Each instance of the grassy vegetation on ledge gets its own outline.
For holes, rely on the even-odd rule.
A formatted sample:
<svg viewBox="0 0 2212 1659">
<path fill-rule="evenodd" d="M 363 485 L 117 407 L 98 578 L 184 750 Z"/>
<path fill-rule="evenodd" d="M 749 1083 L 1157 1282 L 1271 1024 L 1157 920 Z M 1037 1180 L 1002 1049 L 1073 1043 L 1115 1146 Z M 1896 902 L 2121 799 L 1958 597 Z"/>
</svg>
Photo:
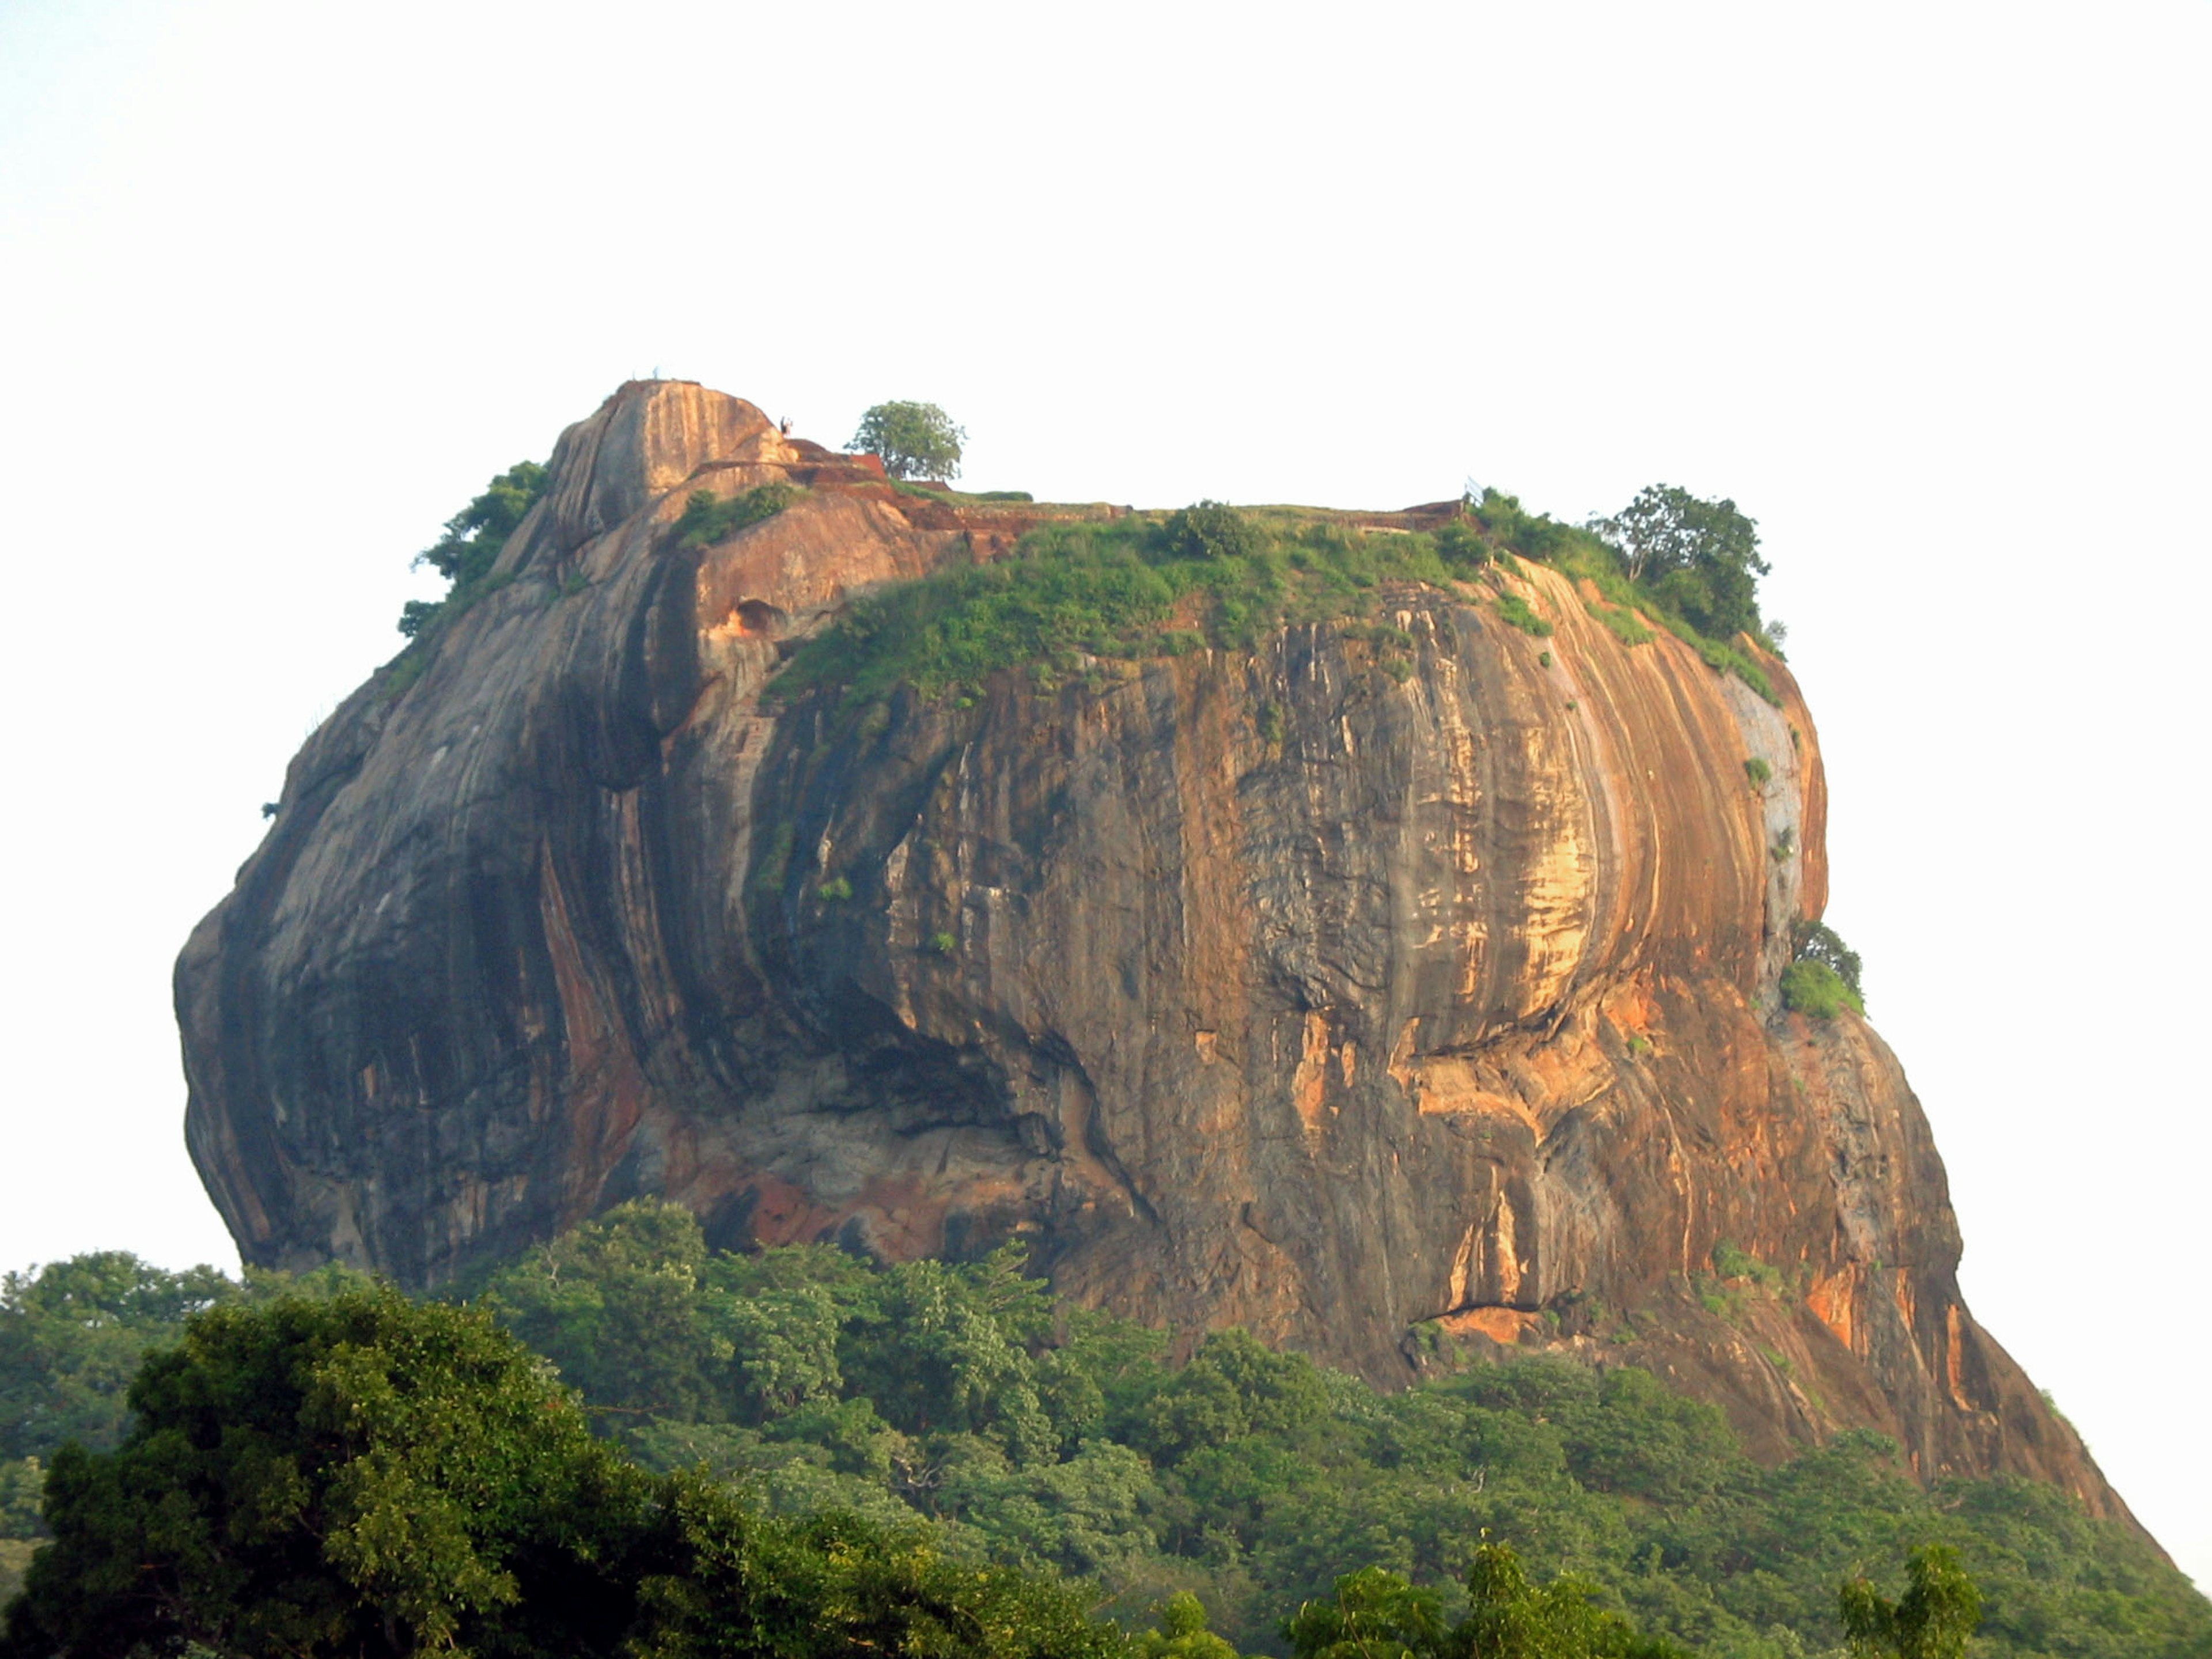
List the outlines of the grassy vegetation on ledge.
<svg viewBox="0 0 2212 1659">
<path fill-rule="evenodd" d="M 1589 609 L 1626 645 L 1648 643 L 1655 623 L 1684 638 L 1715 671 L 1734 674 L 1771 702 L 1776 694 L 1759 664 L 1736 646 L 1705 638 L 1655 592 L 1626 578 L 1617 553 L 1595 533 L 1523 511 L 1515 499 L 1492 490 L 1466 502 L 1462 516 L 1432 533 L 1364 527 L 1342 517 L 1284 508 L 1235 510 L 1207 501 L 1176 513 L 1042 526 L 1025 536 L 1011 559 L 949 570 L 863 599 L 836 625 L 803 647 L 775 684 L 779 696 L 840 686 L 852 702 L 872 702 L 904 685 L 927 697 L 973 695 L 994 670 L 1027 667 L 1047 684 L 1079 671 L 1085 659 L 1136 660 L 1207 647 L 1248 651 L 1283 626 L 1372 616 L 1384 583 L 1414 582 L 1492 602 L 1503 622 L 1540 637 L 1554 629 L 1520 594 L 1468 587 L 1510 556 L 1551 564 L 1572 578 L 1589 580 L 1609 602 Z M 1384 664 L 1402 677 L 1409 664 L 1394 655 Z"/>
<path fill-rule="evenodd" d="M 771 482 L 732 497 L 723 498 L 708 490 L 695 491 L 687 500 L 685 510 L 674 528 L 678 544 L 687 549 L 704 548 L 730 538 L 740 531 L 779 514 L 805 492 L 799 487 Z"/>
<path fill-rule="evenodd" d="M 1481 567 L 1471 552 L 1449 559 L 1436 537 L 1355 530 L 1328 522 L 1297 523 L 1286 515 L 1237 514 L 1204 502 L 1172 516 L 1045 526 L 1025 537 L 1015 557 L 989 565 L 956 568 L 860 601 L 838 625 L 803 647 L 775 684 L 784 696 L 825 685 L 843 685 L 855 701 L 871 700 L 907 684 L 929 697 L 975 691 L 993 670 L 1030 665 L 1048 678 L 1073 672 L 1083 657 L 1133 659 L 1178 653 L 1205 646 L 1248 650 L 1285 624 L 1343 618 L 1373 610 L 1380 584 L 1409 580 L 1449 588 Z"/>
</svg>

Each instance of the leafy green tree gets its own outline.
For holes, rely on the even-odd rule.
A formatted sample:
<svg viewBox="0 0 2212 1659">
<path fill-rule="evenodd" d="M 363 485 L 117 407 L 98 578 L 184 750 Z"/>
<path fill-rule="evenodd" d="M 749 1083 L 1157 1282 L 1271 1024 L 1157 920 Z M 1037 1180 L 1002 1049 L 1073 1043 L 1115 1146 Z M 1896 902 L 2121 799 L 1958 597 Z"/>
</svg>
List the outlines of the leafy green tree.
<svg viewBox="0 0 2212 1659">
<path fill-rule="evenodd" d="M 1370 1566 L 1338 1577 L 1331 1598 L 1305 1603 L 1283 1626 L 1295 1659 L 1437 1659 L 1446 1651 L 1447 1631 L 1437 1592 L 1412 1586 L 1400 1574 Z"/>
<path fill-rule="evenodd" d="M 574 1403 L 530 1354 L 479 1312 L 414 1303 L 383 1286 L 319 1300 L 288 1296 L 261 1308 L 217 1307 L 191 1322 L 180 1347 L 148 1358 L 129 1395 L 137 1421 L 116 1452 L 93 1455 L 72 1444 L 56 1455 L 45 1498 L 52 1540 L 33 1559 L 0 1644 L 8 1659 L 172 1651 L 189 1642 L 243 1655 L 402 1655 L 423 1647 L 610 1651 L 628 1606 L 606 1572 L 612 1545 L 635 1527 L 649 1485 L 590 1437 Z"/>
<path fill-rule="evenodd" d="M 1132 1659 L 1238 1659 L 1235 1646 L 1210 1630 L 1206 1611 L 1196 1594 L 1185 1590 L 1171 1595 L 1158 1607 L 1156 1629 L 1137 1634 L 1131 1642 Z"/>
<path fill-rule="evenodd" d="M 658 1414 L 686 1420 L 711 1419 L 720 1366 L 714 1334 L 704 1324 L 706 1248 L 696 1218 L 681 1206 L 648 1200 L 634 1201 L 525 1255 L 493 1276 L 484 1286 L 479 1303 L 532 1348 L 555 1359 L 566 1380 L 602 1411 L 628 1415 Z"/>
<path fill-rule="evenodd" d="M 1802 959 L 1791 963 L 1783 972 L 1778 988 L 1783 1007 L 1820 1019 L 1832 1019 L 1845 1008 L 1863 1013 L 1863 1001 L 1832 968 L 1819 960 Z"/>
<path fill-rule="evenodd" d="M 1838 1592 L 1840 1619 L 1855 1659 L 1961 1659 L 1982 1619 L 1982 1594 L 1952 1547 L 1933 1543 L 1914 1550 L 1908 1565 L 1909 1588 L 1895 1603 L 1885 1599 L 1863 1576 L 1844 1581 Z"/>
<path fill-rule="evenodd" d="M 48 1457 L 68 1440 L 100 1449 L 118 1443 L 127 1424 L 126 1389 L 149 1348 L 177 1340 L 187 1316 L 241 1295 L 241 1287 L 210 1266 L 174 1273 L 155 1267 L 125 1251 L 88 1253 L 47 1265 L 34 1275 L 11 1272 L 0 1280 L 0 1459 Z"/>
<path fill-rule="evenodd" d="M 1864 1000 L 1862 981 L 1863 963 L 1859 954 L 1849 948 L 1840 935 L 1823 922 L 1801 920 L 1796 927 L 1794 960 L 1817 963 L 1829 969 L 1856 999 Z"/>
<path fill-rule="evenodd" d="M 948 481 L 958 477 L 966 434 L 935 404 L 894 400 L 872 406 L 864 413 L 850 446 L 854 452 L 878 455 L 889 477 L 900 479 L 926 478 Z"/>
<path fill-rule="evenodd" d="M 1468 1577 L 1470 1611 L 1455 1632 L 1456 1651 L 1470 1659 L 1668 1659 L 1686 1654 L 1665 1640 L 1640 1636 L 1625 1620 L 1595 1605 L 1595 1585 L 1583 1579 L 1563 1576 L 1541 1587 L 1534 1583 L 1511 1547 L 1486 1540 L 1477 1547 Z"/>
<path fill-rule="evenodd" d="M 1159 1461 L 1173 1463 L 1200 1448 L 1219 1446 L 1258 1434 L 1296 1435 L 1327 1416 L 1331 1404 L 1328 1391 L 1317 1368 L 1303 1356 L 1275 1352 L 1240 1328 L 1211 1334 L 1188 1363 L 1164 1380 L 1130 1413 L 1126 1431 L 1132 1442 Z"/>
<path fill-rule="evenodd" d="M 401 634 L 414 639 L 436 618 L 447 601 L 489 576 L 501 552 L 531 507 L 544 495 L 550 482 L 549 470 L 541 463 L 525 461 L 495 477 L 486 489 L 446 523 L 441 540 L 415 556 L 414 567 L 430 566 L 451 583 L 446 601 L 407 601 L 398 625 Z"/>
<path fill-rule="evenodd" d="M 1203 500 L 1171 515 L 1164 527 L 1168 546 L 1176 557 L 1199 559 L 1249 558 L 1261 550 L 1266 541 L 1258 526 L 1227 503 Z"/>
<path fill-rule="evenodd" d="M 1620 514 L 1593 526 L 1619 550 L 1631 580 L 1644 583 L 1700 631 L 1718 640 L 1759 628 L 1755 580 L 1771 570 L 1760 555 L 1755 521 L 1739 512 L 1732 500 L 1705 501 L 1674 486 L 1656 484 L 1645 488 Z"/>
<path fill-rule="evenodd" d="M 429 566 L 453 582 L 464 585 L 488 574 L 500 551 L 531 508 L 543 496 L 550 482 L 549 470 L 542 464 L 526 460 L 493 478 L 486 489 L 446 523 L 441 540 L 416 556 L 416 564 Z"/>
</svg>

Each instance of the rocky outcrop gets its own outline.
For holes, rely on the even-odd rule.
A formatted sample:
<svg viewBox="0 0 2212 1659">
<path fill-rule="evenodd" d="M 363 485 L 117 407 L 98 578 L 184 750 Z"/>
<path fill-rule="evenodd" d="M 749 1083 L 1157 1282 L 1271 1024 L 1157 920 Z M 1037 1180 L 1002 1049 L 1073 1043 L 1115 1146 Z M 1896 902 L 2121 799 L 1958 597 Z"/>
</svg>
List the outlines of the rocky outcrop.
<svg viewBox="0 0 2212 1659">
<path fill-rule="evenodd" d="M 2124 1513 L 2076 1439 L 1964 1308 L 1954 1276 L 1960 1246 L 1929 1128 L 1893 1056 L 1865 1024 L 1778 1013 L 1792 924 L 1825 902 L 1824 788 L 1814 724 L 1780 662 L 1771 705 L 1669 636 L 1625 645 L 1558 572 L 1528 565 L 1504 580 L 1557 629 L 1541 640 L 1504 625 L 1486 587 L 1381 592 L 1377 610 L 1413 644 L 1386 665 L 1360 629 L 1292 627 L 1249 655 L 1210 651 L 1115 665 L 1056 687 L 1007 673 L 978 698 L 763 701 L 781 656 L 858 590 L 1006 550 L 1040 520 L 1114 511 L 957 501 L 896 489 L 865 462 L 786 439 L 752 405 L 682 382 L 629 385 L 560 441 L 551 490 L 506 546 L 497 589 L 348 701 L 294 761 L 270 833 L 179 963 L 191 1152 L 250 1261 L 297 1267 L 337 1257 L 432 1285 L 643 1192 L 689 1204 L 724 1245 L 828 1238 L 894 1256 L 978 1251 L 1020 1236 L 1064 1292 L 1193 1334 L 1232 1322 L 1384 1381 L 1510 1345 L 1644 1363 L 1719 1401 L 1765 1455 L 1856 1425 L 1894 1434 L 1922 1475 L 2010 1470 L 2063 1484 L 2101 1512 Z M 796 505 L 715 546 L 685 549 L 670 529 L 691 492 L 805 483 Z M 1387 531 L 1419 514 L 1345 515 Z"/>
</svg>

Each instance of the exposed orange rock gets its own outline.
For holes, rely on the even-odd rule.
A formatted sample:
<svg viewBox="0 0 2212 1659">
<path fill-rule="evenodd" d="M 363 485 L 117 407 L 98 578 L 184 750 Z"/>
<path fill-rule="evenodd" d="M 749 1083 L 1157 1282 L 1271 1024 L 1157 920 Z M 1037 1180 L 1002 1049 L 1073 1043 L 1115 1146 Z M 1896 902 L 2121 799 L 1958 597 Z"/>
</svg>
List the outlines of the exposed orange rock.
<svg viewBox="0 0 2212 1659">
<path fill-rule="evenodd" d="M 1049 691 L 1007 675 L 968 708 L 900 696 L 865 719 L 825 696 L 781 710 L 760 695 L 785 648 L 868 587 L 1006 550 L 1044 519 L 1113 512 L 916 497 L 867 463 L 782 436 L 754 406 L 685 383 L 636 383 L 562 438 L 551 489 L 501 555 L 507 583 L 458 618 L 411 684 L 381 672 L 315 733 L 293 763 L 272 830 L 178 964 L 193 1154 L 249 1261 L 293 1267 L 341 1258 L 427 1285 L 647 1191 L 691 1205 L 721 1244 L 831 1239 L 891 1255 L 973 1252 L 1022 1236 L 1066 1294 L 1194 1334 L 1234 1322 L 1386 1382 L 1498 1342 L 1644 1364 L 1724 1405 L 1761 1455 L 1861 1425 L 1896 1435 L 1923 1475 L 2010 1470 L 2065 1485 L 2101 1512 L 2124 1513 L 2076 1439 L 1964 1307 L 1942 1165 L 1896 1060 L 1863 1020 L 1810 1024 L 1776 1010 L 1793 924 L 1826 902 L 1825 791 L 1814 723 L 1780 661 L 1774 707 L 1669 636 L 1626 647 L 1557 572 L 1527 565 L 1506 578 L 1558 630 L 1540 642 L 1502 624 L 1480 592 L 1404 588 L 1377 600 L 1414 643 L 1402 684 L 1334 626 L 1291 627 L 1255 652 L 1164 657 Z M 788 511 L 702 550 L 670 533 L 690 493 L 807 484 Z M 1716 1286 L 1713 1252 L 1723 1240 L 1775 1269 L 1771 1283 Z"/>
</svg>

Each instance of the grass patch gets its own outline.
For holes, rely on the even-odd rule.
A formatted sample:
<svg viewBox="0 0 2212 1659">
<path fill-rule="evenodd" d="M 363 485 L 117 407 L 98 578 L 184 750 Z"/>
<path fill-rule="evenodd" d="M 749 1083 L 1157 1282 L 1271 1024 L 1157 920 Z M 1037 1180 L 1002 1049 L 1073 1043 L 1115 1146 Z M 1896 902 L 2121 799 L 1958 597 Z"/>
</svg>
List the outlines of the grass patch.
<svg viewBox="0 0 2212 1659">
<path fill-rule="evenodd" d="M 799 487 L 772 482 L 732 497 L 720 497 L 709 490 L 696 490 L 688 498 L 684 512 L 674 527 L 678 544 L 687 549 L 701 549 L 728 539 L 742 530 L 773 517 L 787 508 L 805 493 Z"/>
<path fill-rule="evenodd" d="M 802 647 L 774 682 L 771 694 L 786 699 L 834 685 L 855 700 L 872 700 L 908 686 L 927 697 L 972 698 L 994 670 L 1027 667 L 1045 685 L 1084 674 L 1086 659 L 1146 659 L 1206 647 L 1249 651 L 1284 626 L 1371 616 L 1383 583 L 1419 582 L 1452 592 L 1494 568 L 1511 574 L 1518 559 L 1536 560 L 1594 585 L 1607 601 L 1591 612 L 1627 645 L 1649 642 L 1655 623 L 1685 638 L 1716 671 L 1735 674 L 1770 702 L 1778 701 L 1761 667 L 1736 647 L 1707 640 L 1656 596 L 1626 578 L 1613 550 L 1592 532 L 1522 511 L 1515 499 L 1489 490 L 1435 533 L 1354 527 L 1293 508 L 1237 509 L 1206 501 L 1179 512 L 1042 526 L 1024 536 L 1012 557 L 987 565 L 954 568 L 860 600 L 832 627 Z M 1497 602 L 1501 619 L 1539 638 L 1555 630 L 1520 594 L 1503 593 Z M 1410 674 L 1411 662 L 1384 647 L 1377 664 L 1392 679 Z M 902 492 L 942 501 L 948 493 L 899 483 Z"/>
<path fill-rule="evenodd" d="M 1654 631 L 1645 624 L 1632 609 L 1586 600 L 1585 607 L 1590 616 L 1602 624 L 1626 645 L 1632 647 L 1647 644 L 1656 638 Z"/>
<path fill-rule="evenodd" d="M 1829 964 L 1816 960 L 1802 959 L 1792 963 L 1781 976 L 1780 993 L 1784 1007 L 1820 1019 L 1833 1019 L 1844 1007 L 1863 1015 L 1864 1009 L 1863 1000 Z"/>
<path fill-rule="evenodd" d="M 1361 617 L 1374 611 L 1383 583 L 1420 582 L 1448 592 L 1477 565 L 1447 558 L 1427 534 L 1372 533 L 1276 514 L 1245 514 L 1210 501 L 1176 514 L 1043 526 L 1024 538 L 1012 559 L 950 569 L 860 600 L 834 626 L 800 648 L 773 684 L 773 694 L 787 698 L 824 686 L 843 686 L 848 702 L 876 698 L 908 685 L 926 697 L 972 696 L 994 670 L 1026 666 L 1047 685 L 1080 673 L 1087 659 L 1147 659 L 1206 647 L 1249 651 L 1284 626 Z M 1347 631 L 1375 646 L 1394 678 L 1410 672 L 1411 635 L 1380 624 Z"/>
<path fill-rule="evenodd" d="M 1720 1240 L 1715 1245 L 1711 1256 L 1715 1273 L 1724 1280 L 1747 1280 L 1771 1292 L 1778 1293 L 1786 1286 L 1783 1272 L 1745 1251 L 1729 1240 Z"/>
<path fill-rule="evenodd" d="M 1767 702 L 1778 708 L 1781 700 L 1761 667 L 1734 647 L 1708 639 L 1695 630 L 1689 623 L 1676 617 L 1662 618 L 1669 629 L 1693 647 L 1708 666 L 1722 672 L 1733 674 Z"/>
<path fill-rule="evenodd" d="M 1555 630 L 1552 623 L 1538 615 L 1522 596 L 1510 592 L 1499 594 L 1498 606 L 1501 617 L 1510 625 L 1534 636 L 1542 637 L 1551 635 Z"/>
<path fill-rule="evenodd" d="M 1762 790 L 1771 778 L 1771 767 L 1765 759 L 1754 757 L 1747 758 L 1741 763 L 1752 787 L 1755 790 Z"/>
</svg>

